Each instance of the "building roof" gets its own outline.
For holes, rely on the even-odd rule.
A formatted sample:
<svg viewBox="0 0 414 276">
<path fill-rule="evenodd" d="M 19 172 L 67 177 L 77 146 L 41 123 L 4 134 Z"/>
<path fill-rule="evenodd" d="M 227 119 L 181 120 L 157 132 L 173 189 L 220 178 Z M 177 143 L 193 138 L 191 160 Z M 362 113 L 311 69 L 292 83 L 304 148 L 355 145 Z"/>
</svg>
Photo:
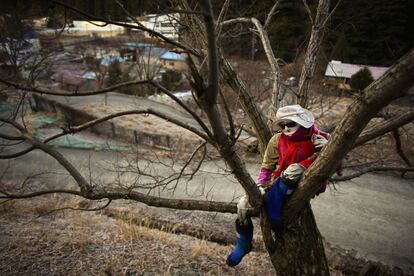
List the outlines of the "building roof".
<svg viewBox="0 0 414 276">
<path fill-rule="evenodd" d="M 187 57 L 186 54 L 180 54 L 169 51 L 165 53 L 159 58 L 162 59 L 166 60 L 181 61 L 185 61 L 186 57 Z"/>
<path fill-rule="evenodd" d="M 55 73 L 52 75 L 52 79 L 62 83 L 78 86 L 82 85 L 85 80 L 82 74 L 86 71 L 87 67 L 83 64 L 79 63 L 64 63 L 60 64 L 58 63 L 53 65 L 52 66 L 51 70 Z"/>
<path fill-rule="evenodd" d="M 124 44 L 130 47 L 134 47 L 139 48 L 139 51 L 140 55 L 145 56 L 149 56 L 160 57 L 165 53 L 168 51 L 164 48 L 155 46 L 156 45 L 148 43 L 140 42 L 128 42 Z"/>
<path fill-rule="evenodd" d="M 92 80 L 97 79 L 97 75 L 96 72 L 90 71 L 86 71 L 83 75 L 82 73 L 82 77 L 85 79 Z"/>
<path fill-rule="evenodd" d="M 104 57 L 103 57 L 101 61 L 101 65 L 108 66 L 113 62 L 118 61 L 119 63 L 123 63 L 124 61 L 124 59 L 122 57 L 118 56 L 106 56 Z"/>
<path fill-rule="evenodd" d="M 85 80 L 84 79 L 83 77 L 79 75 L 72 72 L 65 71 L 61 71 L 52 75 L 52 79 L 59 82 L 75 86 L 79 86 L 83 84 Z"/>
<path fill-rule="evenodd" d="M 349 78 L 356 73 L 365 67 L 369 69 L 374 79 L 375 80 L 382 76 L 388 69 L 388 67 L 379 67 L 363 65 L 343 63 L 339 61 L 332 60 L 332 61 L 328 63 L 325 73 L 325 76 L 343 78 Z"/>
<path fill-rule="evenodd" d="M 123 31 L 125 27 L 112 24 L 106 24 L 105 22 L 99 21 L 88 21 L 74 20 L 71 26 L 69 26 L 68 31 L 94 31 L 98 32 L 119 31 Z"/>
<path fill-rule="evenodd" d="M 152 56 L 161 57 L 167 50 L 163 48 L 159 47 L 143 47 L 145 48 L 141 48 L 140 54 L 144 56 Z"/>
<path fill-rule="evenodd" d="M 124 44 L 130 47 L 151 47 L 152 45 L 153 44 L 142 42 L 127 42 Z"/>
</svg>

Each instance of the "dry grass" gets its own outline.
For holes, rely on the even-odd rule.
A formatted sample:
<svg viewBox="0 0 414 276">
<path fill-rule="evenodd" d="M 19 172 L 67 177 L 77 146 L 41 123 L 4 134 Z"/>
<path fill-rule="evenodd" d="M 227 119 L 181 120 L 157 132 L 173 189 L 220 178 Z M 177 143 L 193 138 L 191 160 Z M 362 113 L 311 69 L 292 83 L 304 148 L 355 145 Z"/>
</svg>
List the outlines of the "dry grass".
<svg viewBox="0 0 414 276">
<path fill-rule="evenodd" d="M 91 203 L 77 198 L 54 195 L 47 197 L 21 201 L 10 201 L 0 205 L 0 275 L 144 275 L 274 275 L 274 271 L 267 254 L 262 251 L 253 251 L 235 268 L 229 268 L 225 263 L 225 259 L 233 246 L 225 246 L 184 235 L 174 234 L 175 229 L 171 227 L 162 231 L 148 228 L 149 220 L 143 219 L 137 226 L 132 206 L 123 219 L 116 220 L 96 212 L 64 211 L 50 212 L 54 210 L 70 206 L 74 208 L 87 206 Z M 328 248 L 328 256 L 332 264 L 337 267 L 344 263 L 343 257 Z M 356 264 L 353 258 L 346 259 L 348 267 L 354 265 L 363 267 L 364 263 Z M 339 271 L 331 269 L 331 275 L 342 275 Z"/>
<path fill-rule="evenodd" d="M 225 259 L 231 248 L 184 235 L 176 235 L 171 232 L 175 229 L 165 229 L 168 232 L 145 228 L 145 219 L 141 225 L 130 224 L 127 220 L 115 220 L 94 212 L 62 211 L 50 213 L 51 209 L 69 206 L 76 207 L 85 203 L 77 199 L 53 196 L 46 198 L 21 201 L 13 201 L 0 205 L 0 275 L 24 275 L 51 274 L 78 275 L 82 274 L 95 275 L 111 274 L 116 275 L 139 275 L 145 273 L 152 275 L 192 275 L 196 274 L 217 275 L 273 275 L 269 270 L 270 264 L 264 252 L 259 253 L 253 252 L 246 257 L 246 261 L 234 269 L 226 266 Z M 255 267 L 260 262 L 260 268 Z"/>
</svg>

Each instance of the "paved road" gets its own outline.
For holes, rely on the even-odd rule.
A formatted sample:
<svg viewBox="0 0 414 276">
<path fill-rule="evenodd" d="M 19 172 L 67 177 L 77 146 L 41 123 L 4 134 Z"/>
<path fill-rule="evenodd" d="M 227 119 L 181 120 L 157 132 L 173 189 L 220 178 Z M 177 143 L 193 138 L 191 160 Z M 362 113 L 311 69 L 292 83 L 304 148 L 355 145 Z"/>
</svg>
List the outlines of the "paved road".
<svg viewBox="0 0 414 276">
<path fill-rule="evenodd" d="M 329 242 L 347 249 L 355 249 L 359 256 L 373 260 L 377 260 L 390 265 L 397 265 L 407 270 L 414 267 L 414 198 L 413 181 L 408 181 L 386 176 L 369 175 L 336 186 L 336 190 L 330 189 L 324 194 L 311 201 L 321 233 Z M 188 184 L 181 182 L 175 192 L 159 189 L 152 192 L 156 194 L 186 198 L 211 199 L 221 201 L 231 200 L 243 193 L 240 187 L 232 178 L 218 174 L 223 164 L 209 162 L 202 167 L 203 171 Z M 34 172 L 46 171 L 53 174 L 42 176 L 44 182 L 51 186 L 67 185 L 74 182 L 70 176 L 65 175 L 58 163 L 37 150 L 24 157 L 14 159 L 8 177 L 21 178 Z M 120 157 L 111 152 L 98 152 L 63 148 L 59 150 L 66 155 L 84 174 L 88 175 L 88 165 L 92 164 L 93 176 L 96 182 L 111 183 L 114 179 L 114 174 L 107 169 L 108 165 Z M 248 168 L 255 176 L 258 168 L 257 164 L 248 164 Z M 135 175 L 124 175 L 122 180 L 130 182 L 135 179 Z M 158 166 L 155 170 L 166 173 L 168 169 Z M 6 161 L 0 161 L 0 167 L 5 168 Z M 142 161 L 142 167 L 146 167 Z M 141 179 L 142 182 L 149 179 Z"/>
</svg>

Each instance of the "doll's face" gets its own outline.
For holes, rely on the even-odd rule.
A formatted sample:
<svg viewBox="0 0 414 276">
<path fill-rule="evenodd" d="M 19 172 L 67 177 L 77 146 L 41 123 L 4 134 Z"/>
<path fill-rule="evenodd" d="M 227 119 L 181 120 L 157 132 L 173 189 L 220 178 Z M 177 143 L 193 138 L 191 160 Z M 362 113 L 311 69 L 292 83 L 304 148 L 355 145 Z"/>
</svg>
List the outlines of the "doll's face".
<svg viewBox="0 0 414 276">
<path fill-rule="evenodd" d="M 279 123 L 279 127 L 281 128 L 283 134 L 287 136 L 291 136 L 299 129 L 300 125 L 295 122 L 291 121 L 283 121 Z"/>
</svg>

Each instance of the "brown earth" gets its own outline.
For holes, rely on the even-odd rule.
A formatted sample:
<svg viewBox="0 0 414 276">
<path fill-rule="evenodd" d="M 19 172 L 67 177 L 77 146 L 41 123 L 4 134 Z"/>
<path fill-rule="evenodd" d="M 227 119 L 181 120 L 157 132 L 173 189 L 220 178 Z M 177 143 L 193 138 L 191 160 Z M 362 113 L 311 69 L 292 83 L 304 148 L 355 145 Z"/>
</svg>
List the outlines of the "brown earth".
<svg viewBox="0 0 414 276">
<path fill-rule="evenodd" d="M 157 209 L 134 203 L 127 208 L 111 207 L 111 210 L 130 210 L 117 218 L 107 216 L 109 211 L 75 211 L 67 208 L 93 208 L 90 202 L 62 196 L 51 196 L 41 198 L 19 201 L 9 201 L 0 205 L 0 275 L 276 275 L 267 254 L 263 249 L 258 226 L 255 232 L 254 250 L 235 268 L 228 267 L 225 263 L 225 258 L 233 247 L 225 242 L 210 242 L 206 236 L 202 240 L 182 233 L 187 229 L 210 231 L 220 233 L 229 233 L 229 239 L 235 239 L 231 224 L 213 214 L 200 215 L 194 212 L 185 212 L 173 211 L 161 214 Z M 398 269 L 392 270 L 382 265 L 356 259 L 352 253 L 325 245 L 331 269 L 331 275 L 402 275 L 402 271 Z M 157 224 L 162 230 L 148 228 L 155 226 L 150 222 L 150 217 L 153 221 L 166 222 Z M 369 271 L 375 274 L 364 273 Z"/>
</svg>

